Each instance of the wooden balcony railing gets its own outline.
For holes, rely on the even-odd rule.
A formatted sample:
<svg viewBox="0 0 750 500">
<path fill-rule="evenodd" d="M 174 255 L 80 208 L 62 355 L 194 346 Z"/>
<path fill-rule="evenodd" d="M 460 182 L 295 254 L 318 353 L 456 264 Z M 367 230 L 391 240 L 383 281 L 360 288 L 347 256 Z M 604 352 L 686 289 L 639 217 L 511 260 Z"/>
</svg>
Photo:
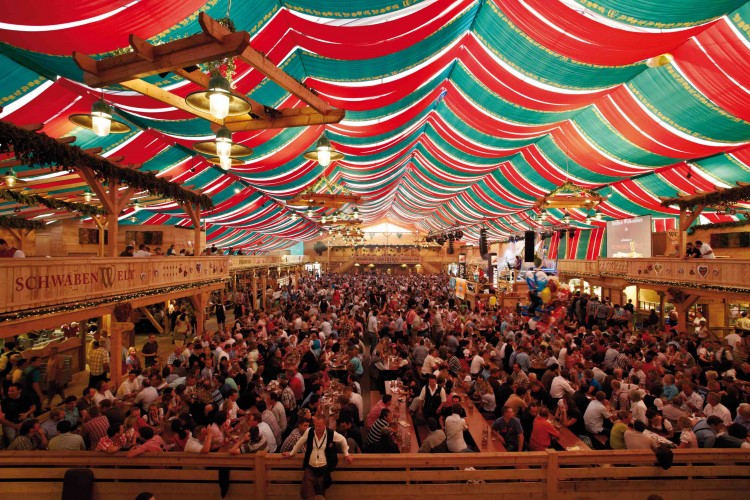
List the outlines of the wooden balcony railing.
<svg viewBox="0 0 750 500">
<path fill-rule="evenodd" d="M 129 295 L 138 292 L 160 290 L 192 283 L 215 282 L 229 277 L 228 257 L 159 257 L 137 258 L 127 257 L 115 258 L 83 257 L 53 258 L 0 259 L 0 313 L 83 302 L 90 300 Z"/>
<path fill-rule="evenodd" d="M 674 465 L 667 471 L 658 466 L 651 450 L 568 452 L 369 455 L 355 455 L 354 463 L 347 465 L 342 459 L 333 475 L 334 485 L 325 493 L 328 499 L 423 499 L 429 497 L 460 498 L 465 495 L 480 498 L 515 497 L 534 500 L 606 498 L 610 500 L 629 500 L 657 493 L 667 498 L 702 498 L 745 499 L 750 484 L 750 450 L 681 450 L 674 450 Z M 224 453 L 205 455 L 170 453 L 128 459 L 123 455 L 86 452 L 0 452 L 0 487 L 7 498 L 60 499 L 65 471 L 72 468 L 89 468 L 94 474 L 94 499 L 132 500 L 141 491 L 150 491 L 160 500 L 219 498 L 221 481 L 228 489 L 225 499 L 290 499 L 299 497 L 299 484 L 302 477 L 301 458 L 284 459 L 280 455 L 264 453 L 232 457 Z"/>
<path fill-rule="evenodd" d="M 750 260 L 708 259 L 682 259 L 658 257 L 638 259 L 600 259 L 596 261 L 574 260 L 559 260 L 558 269 L 561 274 L 572 276 L 591 277 L 615 277 L 639 283 L 666 284 L 672 285 L 683 284 L 687 287 L 694 286 L 722 291 L 750 292 L 750 285 L 746 278 L 750 273 Z"/>
<path fill-rule="evenodd" d="M 268 266 L 282 266 L 287 265 L 302 264 L 309 261 L 308 256 L 294 255 L 285 255 L 281 256 L 229 256 L 229 271 L 235 271 L 254 268 L 255 267 Z"/>
</svg>

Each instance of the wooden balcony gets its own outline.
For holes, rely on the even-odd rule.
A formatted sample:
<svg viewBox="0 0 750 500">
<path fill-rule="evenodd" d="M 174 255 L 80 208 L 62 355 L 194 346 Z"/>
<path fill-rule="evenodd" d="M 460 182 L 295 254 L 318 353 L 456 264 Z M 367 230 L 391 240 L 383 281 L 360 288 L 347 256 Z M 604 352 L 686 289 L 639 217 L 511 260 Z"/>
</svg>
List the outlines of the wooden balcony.
<svg viewBox="0 0 750 500">
<path fill-rule="evenodd" d="M 140 294 L 157 294 L 192 285 L 196 287 L 226 280 L 229 276 L 229 257 L 191 257 L 103 258 L 94 257 L 76 258 L 44 258 L 0 259 L 0 314 L 19 311 L 59 307 L 68 304 L 82 305 L 110 300 L 127 300 Z"/>
<path fill-rule="evenodd" d="M 232 256 L 228 257 L 229 261 L 229 272 L 251 269 L 254 267 L 285 266 L 302 264 L 309 261 L 308 256 L 296 255 L 284 255 L 282 256 Z"/>
<path fill-rule="evenodd" d="M 708 259 L 681 259 L 661 257 L 629 259 L 600 259 L 595 261 L 575 260 L 559 260 L 557 269 L 561 275 L 572 277 L 593 278 L 617 278 L 633 284 L 672 286 L 691 288 L 699 288 L 712 291 L 736 293 L 750 293 L 750 282 L 746 279 L 750 274 L 750 260 Z"/>
</svg>

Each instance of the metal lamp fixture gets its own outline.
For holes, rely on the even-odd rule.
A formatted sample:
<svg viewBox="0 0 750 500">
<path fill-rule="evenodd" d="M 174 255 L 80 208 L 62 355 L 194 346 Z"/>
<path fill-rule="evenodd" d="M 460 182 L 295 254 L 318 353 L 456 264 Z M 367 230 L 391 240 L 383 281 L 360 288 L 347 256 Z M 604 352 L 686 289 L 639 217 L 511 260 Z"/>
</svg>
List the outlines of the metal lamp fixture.
<svg viewBox="0 0 750 500">
<path fill-rule="evenodd" d="M 7 170 L 5 175 L 4 178 L 6 186 L 11 188 L 15 186 L 17 178 L 15 171 L 12 168 Z"/>
<path fill-rule="evenodd" d="M 84 201 L 88 203 L 89 202 L 91 202 L 92 198 L 92 194 L 90 190 L 88 189 L 87 188 L 83 195 Z"/>
<path fill-rule="evenodd" d="M 103 100 L 99 100 L 93 104 L 90 114 L 74 114 L 69 117 L 69 121 L 78 126 L 92 130 L 98 136 L 106 136 L 112 133 L 126 133 L 131 130 L 130 126 L 124 123 L 112 119 L 113 112 L 113 108 Z"/>
<path fill-rule="evenodd" d="M 221 127 L 216 133 L 215 141 L 205 141 L 196 143 L 193 147 L 196 151 L 213 157 L 226 158 L 234 158 L 246 156 L 252 154 L 252 149 L 241 144 L 232 142 L 232 134 L 230 130 L 225 127 Z M 229 165 L 229 163 L 225 161 L 225 164 Z"/>
<path fill-rule="evenodd" d="M 213 165 L 219 165 L 221 169 L 227 171 L 232 168 L 240 165 L 244 165 L 243 161 L 229 157 L 224 157 L 222 158 L 218 157 L 211 157 L 206 160 Z"/>
<path fill-rule="evenodd" d="M 316 144 L 315 150 L 304 153 L 304 158 L 314 161 L 317 161 L 320 166 L 326 167 L 333 161 L 338 161 L 343 159 L 344 155 L 334 149 L 329 139 L 324 135 L 319 138 Z"/>
<path fill-rule="evenodd" d="M 194 109 L 210 114 L 216 118 L 221 120 L 229 116 L 234 116 L 246 114 L 251 111 L 251 106 L 249 102 L 242 97 L 233 93 L 229 81 L 221 75 L 217 75 L 210 78 L 208 89 L 191 93 L 185 98 L 185 102 Z"/>
</svg>

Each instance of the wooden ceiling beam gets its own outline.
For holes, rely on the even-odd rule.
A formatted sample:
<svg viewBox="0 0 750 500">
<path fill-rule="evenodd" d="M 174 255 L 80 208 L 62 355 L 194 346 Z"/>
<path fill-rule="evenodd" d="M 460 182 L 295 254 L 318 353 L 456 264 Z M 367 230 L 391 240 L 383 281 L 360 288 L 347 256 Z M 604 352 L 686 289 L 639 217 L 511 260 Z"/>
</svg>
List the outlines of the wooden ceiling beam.
<svg viewBox="0 0 750 500">
<path fill-rule="evenodd" d="M 139 93 L 153 98 L 163 103 L 197 116 L 220 126 L 223 122 L 208 113 L 204 113 L 193 108 L 188 105 L 183 98 L 162 89 L 141 79 L 133 79 L 120 82 L 118 83 L 124 87 Z"/>
<path fill-rule="evenodd" d="M 272 118 L 265 120 L 244 119 L 241 117 L 228 117 L 225 123 L 226 127 L 233 132 L 248 131 L 266 129 L 300 127 L 333 123 L 339 123 L 345 116 L 345 111 L 341 109 L 333 109 L 327 114 L 322 114 L 309 106 L 305 108 L 291 108 L 281 110 L 282 115 L 277 118 Z"/>
<path fill-rule="evenodd" d="M 84 81 L 88 86 L 103 87 L 168 71 L 172 71 L 186 67 L 241 54 L 249 44 L 249 33 L 244 32 L 229 33 L 219 39 L 213 34 L 209 36 L 203 33 L 155 46 L 151 46 L 154 50 L 147 50 L 138 37 L 130 39 L 137 48 L 132 52 L 100 60 L 96 60 L 80 52 L 73 52 L 73 59 L 84 72 Z"/>
</svg>

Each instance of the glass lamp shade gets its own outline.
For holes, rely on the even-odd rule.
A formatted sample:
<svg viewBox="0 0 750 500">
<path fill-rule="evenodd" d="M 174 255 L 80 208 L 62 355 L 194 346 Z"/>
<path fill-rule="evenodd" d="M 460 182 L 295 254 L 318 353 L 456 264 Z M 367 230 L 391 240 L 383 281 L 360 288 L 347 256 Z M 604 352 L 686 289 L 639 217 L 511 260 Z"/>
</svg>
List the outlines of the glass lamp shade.
<svg viewBox="0 0 750 500">
<path fill-rule="evenodd" d="M 326 167 L 333 161 L 338 161 L 344 158 L 345 156 L 341 153 L 334 150 L 329 139 L 325 136 L 321 136 L 319 140 L 317 141 L 315 150 L 307 152 L 303 156 L 309 160 L 317 161 L 320 166 Z"/>
<path fill-rule="evenodd" d="M 321 167 L 326 167 L 330 164 L 331 160 L 331 153 L 329 148 L 325 149 L 318 149 L 318 162 Z"/>
<path fill-rule="evenodd" d="M 185 99 L 186 103 L 193 108 L 203 112 L 207 112 L 216 118 L 221 120 L 229 116 L 237 116 L 249 113 L 251 110 L 251 106 L 249 102 L 241 96 L 233 93 L 229 81 L 224 77 L 220 75 L 214 75 L 209 81 L 208 89 L 189 94 Z"/>
<path fill-rule="evenodd" d="M 220 161 L 219 164 L 222 169 L 226 171 L 230 170 L 233 164 L 233 159 L 228 156 L 221 156 L 219 157 Z"/>
<path fill-rule="evenodd" d="M 231 154 L 232 144 L 232 133 L 225 127 L 221 127 L 217 132 L 215 140 L 216 144 L 216 149 L 217 155 L 221 158 L 229 158 Z"/>
<path fill-rule="evenodd" d="M 112 108 L 102 100 L 95 102 L 92 108 L 91 114 L 92 120 L 92 129 L 97 136 L 107 136 L 110 132 L 112 120 Z"/>
<path fill-rule="evenodd" d="M 8 169 L 4 177 L 6 186 L 9 187 L 13 187 L 15 186 L 17 177 L 15 171 L 12 169 Z"/>
</svg>

